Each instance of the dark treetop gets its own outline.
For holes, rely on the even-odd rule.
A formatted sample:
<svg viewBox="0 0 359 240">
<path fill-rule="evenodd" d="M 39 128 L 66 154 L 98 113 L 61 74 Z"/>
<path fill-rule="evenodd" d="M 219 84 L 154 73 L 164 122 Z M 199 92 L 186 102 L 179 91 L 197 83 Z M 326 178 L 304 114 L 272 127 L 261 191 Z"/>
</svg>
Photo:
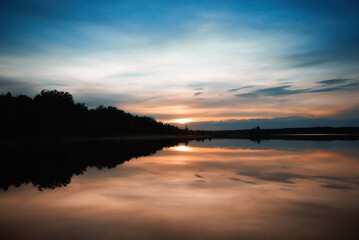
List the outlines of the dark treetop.
<svg viewBox="0 0 359 240">
<path fill-rule="evenodd" d="M 14 97 L 9 93 L 0 95 L 0 136 L 9 137 L 60 136 L 115 136 L 138 135 L 154 135 L 183 134 L 185 131 L 171 125 L 161 123 L 150 117 L 138 116 L 130 114 L 111 106 L 105 107 L 101 105 L 94 109 L 89 109 L 83 104 L 74 102 L 72 95 L 68 93 L 55 90 L 50 91 L 44 90 L 33 98 L 22 95 Z"/>
</svg>

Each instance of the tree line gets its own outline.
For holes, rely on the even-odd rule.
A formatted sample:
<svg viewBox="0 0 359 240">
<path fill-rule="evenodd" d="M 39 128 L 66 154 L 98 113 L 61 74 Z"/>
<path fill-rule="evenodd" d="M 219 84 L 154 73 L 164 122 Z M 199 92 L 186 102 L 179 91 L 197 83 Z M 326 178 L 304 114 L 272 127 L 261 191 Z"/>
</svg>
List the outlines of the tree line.
<svg viewBox="0 0 359 240">
<path fill-rule="evenodd" d="M 174 126 L 157 121 L 150 117 L 134 115 L 123 111 L 111 106 L 106 107 L 101 105 L 93 109 L 89 109 L 82 103 L 75 103 L 72 95 L 67 92 L 52 90 L 43 90 L 33 98 L 24 95 L 14 96 L 9 93 L 0 95 L 0 136 L 11 136 L 15 137 L 20 136 L 28 137 L 37 136 L 58 136 L 62 137 L 69 136 L 118 136 L 141 135 L 156 135 L 179 134 L 184 134 L 186 131 Z"/>
</svg>

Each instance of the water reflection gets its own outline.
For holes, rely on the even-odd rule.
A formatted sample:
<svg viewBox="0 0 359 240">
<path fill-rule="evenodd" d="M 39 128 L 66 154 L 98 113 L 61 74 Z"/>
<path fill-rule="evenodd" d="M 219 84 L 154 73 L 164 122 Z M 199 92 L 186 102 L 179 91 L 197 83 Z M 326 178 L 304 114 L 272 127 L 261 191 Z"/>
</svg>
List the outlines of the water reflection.
<svg viewBox="0 0 359 240">
<path fill-rule="evenodd" d="M 73 177 L 71 183 L 67 187 L 39 192 L 30 185 L 24 185 L 19 188 L 10 187 L 7 192 L 0 192 L 0 235 L 9 239 L 249 239 L 358 239 L 359 207 L 357 200 L 359 196 L 359 179 L 358 142 L 338 142 L 327 148 L 319 143 L 309 142 L 310 147 L 296 147 L 295 142 L 271 141 L 264 144 L 253 144 L 243 140 L 217 140 L 203 143 L 192 142 L 178 146 L 169 146 L 153 155 L 128 161 L 114 168 L 99 171 L 94 167 L 88 168 L 84 175 Z M 298 141 L 298 146 L 304 144 Z"/>
<path fill-rule="evenodd" d="M 180 143 L 188 143 L 188 140 L 182 139 L 161 139 L 157 140 L 127 141 L 78 141 L 72 142 L 60 141 L 21 143 L 6 143 L 2 144 L 1 152 L 4 157 L 0 163 L 0 189 L 6 190 L 12 185 L 18 187 L 29 182 L 40 190 L 49 188 L 52 189 L 59 187 L 66 186 L 70 183 L 73 176 L 83 174 L 88 167 L 94 167 L 100 170 L 104 168 L 112 168 L 124 162 L 134 158 L 151 155 L 164 148 L 176 145 Z"/>
<path fill-rule="evenodd" d="M 168 150 L 179 151 L 191 151 L 192 148 L 188 146 L 184 145 L 182 145 L 178 146 L 172 147 Z"/>
</svg>

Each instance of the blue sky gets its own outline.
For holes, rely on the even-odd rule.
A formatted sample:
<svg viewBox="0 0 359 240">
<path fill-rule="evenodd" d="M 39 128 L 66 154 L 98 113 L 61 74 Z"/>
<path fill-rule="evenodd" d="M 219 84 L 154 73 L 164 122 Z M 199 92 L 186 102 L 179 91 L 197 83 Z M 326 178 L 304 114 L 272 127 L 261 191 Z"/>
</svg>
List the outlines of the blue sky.
<svg viewBox="0 0 359 240">
<path fill-rule="evenodd" d="M 166 122 L 176 119 L 187 119 L 191 121 L 218 121 L 266 118 L 336 118 L 344 111 L 346 120 L 358 117 L 359 69 L 359 17 L 357 13 L 359 6 L 357 1 L 135 1 L 32 1 L 4 0 L 0 4 L 0 92 L 10 91 L 16 94 L 33 95 L 42 89 L 56 89 L 72 93 L 77 101 L 83 102 L 90 107 L 101 104 L 112 105 L 137 114 L 149 115 Z"/>
</svg>

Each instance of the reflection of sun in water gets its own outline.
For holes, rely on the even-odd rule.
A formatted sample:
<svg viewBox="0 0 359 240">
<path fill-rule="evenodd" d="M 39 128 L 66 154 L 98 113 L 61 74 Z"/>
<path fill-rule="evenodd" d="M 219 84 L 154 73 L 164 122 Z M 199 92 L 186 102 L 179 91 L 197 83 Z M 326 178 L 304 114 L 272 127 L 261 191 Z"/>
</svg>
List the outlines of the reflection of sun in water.
<svg viewBox="0 0 359 240">
<path fill-rule="evenodd" d="M 185 124 L 192 121 L 191 120 L 191 119 L 184 118 L 182 119 L 176 119 L 171 122 L 181 124 Z"/>
<path fill-rule="evenodd" d="M 179 151 L 184 151 L 182 152 L 188 151 L 192 150 L 190 149 L 192 148 L 184 145 L 180 145 L 182 146 L 171 147 L 170 150 Z"/>
</svg>

